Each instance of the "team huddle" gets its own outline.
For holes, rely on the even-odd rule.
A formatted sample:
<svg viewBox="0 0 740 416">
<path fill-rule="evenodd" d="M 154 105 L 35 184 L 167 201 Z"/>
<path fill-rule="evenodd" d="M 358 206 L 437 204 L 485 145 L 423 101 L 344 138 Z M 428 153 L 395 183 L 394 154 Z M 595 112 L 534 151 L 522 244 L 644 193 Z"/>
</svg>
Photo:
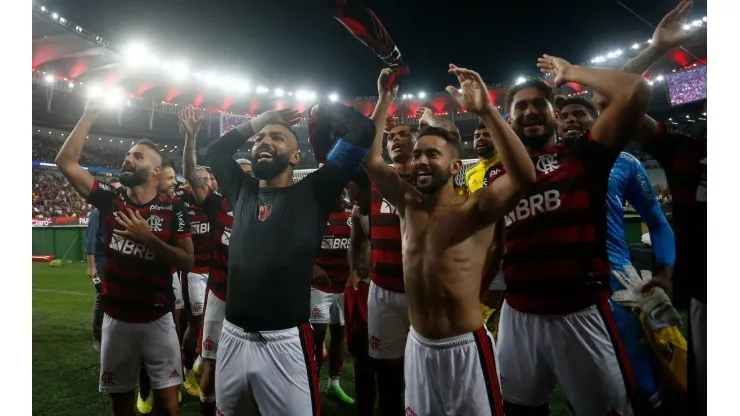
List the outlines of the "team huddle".
<svg viewBox="0 0 740 416">
<path fill-rule="evenodd" d="M 394 70 L 383 69 L 377 81 L 379 100 L 370 118 L 343 104 L 324 100 L 308 110 L 308 135 L 320 168 L 294 184 L 293 169 L 302 158 L 294 126 L 302 115 L 290 109 L 267 111 L 232 130 L 208 146 L 205 167 L 196 164 L 196 142 L 201 121 L 189 107 L 180 118 L 186 135 L 183 162 L 184 187 L 177 184 L 174 170 L 151 141 L 139 141 L 126 155 L 117 186 L 96 180 L 78 164 L 84 141 L 99 111 L 93 100 L 57 156 L 56 164 L 79 193 L 97 208 L 106 229 L 101 301 L 100 390 L 109 393 L 114 415 L 132 415 L 136 400 L 143 412 L 179 415 L 179 386 L 200 399 L 202 415 L 319 415 L 319 372 L 324 356 L 324 339 L 330 332 L 328 397 L 356 405 L 359 416 L 375 414 L 376 403 L 381 415 L 546 415 L 555 384 L 560 385 L 574 415 L 706 414 L 706 137 L 692 137 L 647 117 L 652 92 L 641 75 L 660 56 L 683 39 L 670 29 L 686 17 L 692 2 L 684 1 L 659 24 L 652 46 L 619 71 L 575 66 L 560 58 L 543 54 L 536 66 L 559 86 L 572 82 L 597 91 L 593 103 L 583 98 L 556 100 L 549 85 L 536 78 L 512 87 L 505 100 L 506 118 L 497 110 L 479 73 L 450 64 L 448 71 L 460 84 L 446 88 L 461 108 L 480 117 L 473 141 L 481 162 L 467 172 L 465 188 L 455 187 L 454 178 L 461 170 L 461 135 L 453 123 L 421 107 L 418 126 L 396 125 L 389 111 L 399 89 L 390 81 Z M 622 224 L 623 201 L 632 203 L 649 226 L 655 252 L 653 276 L 643 276 L 632 266 Z M 674 234 L 659 208 L 643 167 L 622 149 L 634 140 L 662 164 L 675 199 Z M 682 323 L 670 300 L 674 281 L 691 295 L 688 345 L 676 328 Z M 339 384 L 345 343 L 355 365 L 355 398 L 350 398 Z M 655 368 L 666 363 L 678 389 L 668 389 Z M 672 349 L 665 362 L 655 358 L 648 342 Z M 233 158 L 248 139 L 254 139 L 250 160 Z M 683 348 L 683 367 L 670 364 Z M 194 376 L 194 366 L 202 371 L 199 385 Z M 392 164 L 383 159 L 384 142 Z"/>
</svg>

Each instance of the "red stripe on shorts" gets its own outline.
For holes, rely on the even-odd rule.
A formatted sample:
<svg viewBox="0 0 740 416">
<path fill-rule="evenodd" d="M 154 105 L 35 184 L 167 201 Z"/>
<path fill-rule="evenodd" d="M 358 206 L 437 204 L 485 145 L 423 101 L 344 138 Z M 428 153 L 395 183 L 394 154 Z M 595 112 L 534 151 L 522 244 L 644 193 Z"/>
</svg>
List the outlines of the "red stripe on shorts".
<svg viewBox="0 0 740 416">
<path fill-rule="evenodd" d="M 309 389 L 312 405 L 312 416 L 320 416 L 321 411 L 318 372 L 314 352 L 314 345 L 313 330 L 310 323 L 305 323 L 298 327 L 299 336 L 305 360 L 308 379 Z"/>
<path fill-rule="evenodd" d="M 639 414 L 641 408 L 638 399 L 636 382 L 631 367 L 629 357 L 620 337 L 610 303 L 607 297 L 602 297 L 596 306 L 600 316 L 603 320 L 611 341 L 618 362 L 629 400 L 635 414 Z"/>
<path fill-rule="evenodd" d="M 205 316 L 205 312 L 207 307 L 207 303 L 208 295 L 211 290 L 208 288 L 206 288 L 203 311 L 200 328 L 199 327 L 199 332 L 196 350 L 196 357 L 202 354 L 203 333 L 204 329 Z"/>
<path fill-rule="evenodd" d="M 494 352 L 493 342 L 484 326 L 473 333 L 479 356 L 488 395 L 489 403 L 491 410 L 493 416 L 500 415 L 504 415 L 503 406 L 503 402 L 500 385 L 497 373 Z"/>
</svg>

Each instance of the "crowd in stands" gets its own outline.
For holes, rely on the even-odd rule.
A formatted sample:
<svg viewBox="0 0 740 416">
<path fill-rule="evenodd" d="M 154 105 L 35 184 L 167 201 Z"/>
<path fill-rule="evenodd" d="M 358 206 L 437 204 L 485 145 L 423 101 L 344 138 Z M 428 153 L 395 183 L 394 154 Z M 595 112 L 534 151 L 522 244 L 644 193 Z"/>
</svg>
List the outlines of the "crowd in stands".
<svg viewBox="0 0 740 416">
<path fill-rule="evenodd" d="M 78 217 L 85 217 L 89 214 L 91 207 L 73 188 L 57 169 L 42 167 L 34 167 L 32 171 L 32 218 Z"/>
</svg>

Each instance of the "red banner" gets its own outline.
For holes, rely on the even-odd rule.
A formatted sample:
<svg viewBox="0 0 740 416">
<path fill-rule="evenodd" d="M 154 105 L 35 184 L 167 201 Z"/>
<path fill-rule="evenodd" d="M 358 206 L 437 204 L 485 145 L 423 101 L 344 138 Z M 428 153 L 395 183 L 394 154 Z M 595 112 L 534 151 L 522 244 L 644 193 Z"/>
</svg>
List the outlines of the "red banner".
<svg viewBox="0 0 740 416">
<path fill-rule="evenodd" d="M 32 218 L 32 226 L 35 227 L 65 226 L 88 226 L 88 217 L 81 218 L 73 217 L 56 217 L 54 218 Z"/>
</svg>

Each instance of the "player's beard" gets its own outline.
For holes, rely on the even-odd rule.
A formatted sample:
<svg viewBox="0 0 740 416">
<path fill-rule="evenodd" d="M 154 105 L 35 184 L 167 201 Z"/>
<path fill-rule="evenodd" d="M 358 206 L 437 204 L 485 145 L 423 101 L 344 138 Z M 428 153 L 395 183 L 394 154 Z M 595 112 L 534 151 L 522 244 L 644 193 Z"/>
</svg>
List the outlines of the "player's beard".
<svg viewBox="0 0 740 416">
<path fill-rule="evenodd" d="M 555 133 L 556 129 L 556 125 L 552 123 L 545 124 L 545 130 L 543 134 L 526 136 L 524 133 L 524 127 L 517 129 L 516 133 L 520 138 L 525 147 L 537 149 L 543 147 L 547 141 L 551 139 Z"/>
<path fill-rule="evenodd" d="M 262 180 L 269 180 L 273 179 L 282 173 L 283 173 L 290 163 L 289 156 L 282 154 L 273 156 L 272 161 L 262 161 L 258 160 L 252 164 L 252 171 L 255 177 Z"/>
<path fill-rule="evenodd" d="M 141 185 L 146 183 L 148 179 L 149 175 L 149 170 L 145 168 L 141 168 L 143 169 L 138 169 L 133 172 L 122 172 L 119 179 L 121 184 L 129 188 Z"/>
<path fill-rule="evenodd" d="M 424 194 L 431 195 L 436 193 L 444 187 L 450 179 L 451 173 L 447 170 L 432 170 L 431 173 L 431 177 L 429 181 L 425 183 L 420 185 L 418 182 L 418 172 L 413 172 L 413 181 L 414 185 L 420 192 Z"/>
<path fill-rule="evenodd" d="M 494 148 L 492 145 L 488 145 L 481 148 L 475 147 L 475 151 L 478 156 L 482 158 L 487 159 L 491 158 L 495 153 Z"/>
</svg>

